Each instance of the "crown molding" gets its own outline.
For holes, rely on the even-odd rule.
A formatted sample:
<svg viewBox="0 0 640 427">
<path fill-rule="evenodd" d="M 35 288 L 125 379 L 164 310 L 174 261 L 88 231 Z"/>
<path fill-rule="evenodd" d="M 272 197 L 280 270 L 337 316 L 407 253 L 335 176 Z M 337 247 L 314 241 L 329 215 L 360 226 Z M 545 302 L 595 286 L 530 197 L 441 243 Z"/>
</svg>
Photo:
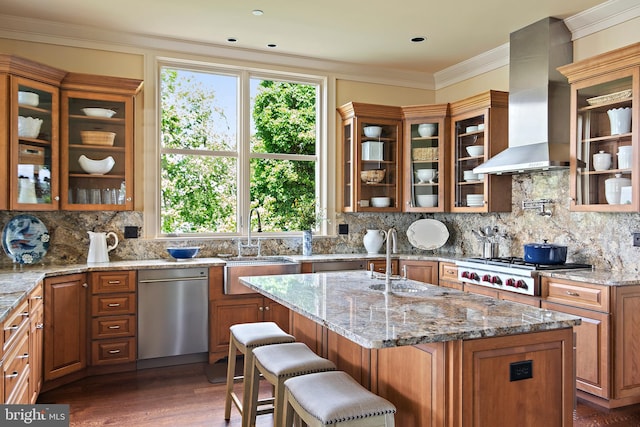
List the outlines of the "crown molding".
<svg viewBox="0 0 640 427">
<path fill-rule="evenodd" d="M 572 34 L 573 41 L 614 26 L 640 16 L 640 5 L 637 0 L 610 0 L 604 3 L 565 19 L 565 23 Z M 494 70 L 509 64 L 509 42 L 494 49 L 437 72 L 434 75 L 435 86 L 436 90 L 446 87 Z"/>
</svg>

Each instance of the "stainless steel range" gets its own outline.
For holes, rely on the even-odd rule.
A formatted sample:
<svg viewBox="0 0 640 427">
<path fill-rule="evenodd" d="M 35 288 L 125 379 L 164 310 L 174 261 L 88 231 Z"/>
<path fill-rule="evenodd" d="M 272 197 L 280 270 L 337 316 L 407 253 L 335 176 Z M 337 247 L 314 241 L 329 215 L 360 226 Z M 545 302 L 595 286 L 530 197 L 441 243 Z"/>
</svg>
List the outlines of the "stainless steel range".
<svg viewBox="0 0 640 427">
<path fill-rule="evenodd" d="M 522 258 L 509 257 L 505 258 L 470 258 L 456 262 L 458 269 L 458 281 L 463 282 L 533 296 L 540 296 L 540 271 L 571 269 L 589 269 L 593 267 L 587 264 L 569 263 L 549 265 L 527 263 Z"/>
</svg>

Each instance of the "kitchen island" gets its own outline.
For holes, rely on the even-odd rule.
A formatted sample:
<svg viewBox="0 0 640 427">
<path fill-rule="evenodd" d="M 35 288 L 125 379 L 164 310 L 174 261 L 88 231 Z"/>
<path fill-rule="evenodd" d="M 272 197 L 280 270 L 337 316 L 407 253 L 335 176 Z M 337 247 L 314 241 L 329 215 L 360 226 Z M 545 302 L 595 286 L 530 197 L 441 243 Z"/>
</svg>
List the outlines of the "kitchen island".
<svg viewBox="0 0 640 427">
<path fill-rule="evenodd" d="M 292 333 L 321 355 L 330 359 L 369 389 L 393 402 L 398 409 L 395 425 L 406 426 L 571 426 L 575 384 L 572 327 L 580 322 L 579 318 L 572 316 L 408 280 L 393 280 L 391 293 L 384 293 L 384 279 L 371 277 L 371 273 L 362 271 L 246 277 L 241 282 L 291 309 Z"/>
</svg>

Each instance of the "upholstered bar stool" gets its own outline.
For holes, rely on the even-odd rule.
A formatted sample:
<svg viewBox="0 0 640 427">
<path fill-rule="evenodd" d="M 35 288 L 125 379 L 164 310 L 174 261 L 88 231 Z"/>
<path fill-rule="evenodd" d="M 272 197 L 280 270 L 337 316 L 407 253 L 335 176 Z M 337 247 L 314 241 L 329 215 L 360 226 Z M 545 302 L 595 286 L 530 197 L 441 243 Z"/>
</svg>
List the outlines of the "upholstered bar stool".
<svg viewBox="0 0 640 427">
<path fill-rule="evenodd" d="M 281 426 L 284 418 L 284 381 L 290 378 L 311 373 L 330 371 L 337 369 L 334 363 L 317 355 L 303 343 L 290 343 L 271 345 L 254 349 L 254 355 L 253 360 L 254 364 L 251 394 L 249 416 L 247 427 L 254 426 L 256 421 L 260 374 L 274 387 L 274 405 L 273 426 Z"/>
<path fill-rule="evenodd" d="M 349 427 L 377 427 L 381 426 L 390 427 L 394 426 L 395 406 L 381 397 L 365 389 L 347 374 L 341 371 L 334 371 L 306 375 L 289 379 L 285 383 L 285 421 L 281 427 L 291 427 L 295 414 L 310 427 L 330 426 Z"/>
<path fill-rule="evenodd" d="M 230 334 L 225 406 L 225 420 L 229 420 L 231 413 L 231 403 L 233 402 L 242 416 L 242 426 L 247 420 L 252 377 L 251 372 L 253 365 L 253 353 L 256 348 L 273 344 L 289 343 L 294 342 L 295 338 L 281 329 L 273 322 L 257 322 L 253 323 L 237 324 L 230 327 Z M 243 375 L 236 377 L 235 372 L 236 357 L 238 351 L 244 355 Z M 243 383 L 242 402 L 234 391 L 234 382 L 241 379 Z M 271 400 L 260 401 L 258 405 L 273 401 Z"/>
</svg>

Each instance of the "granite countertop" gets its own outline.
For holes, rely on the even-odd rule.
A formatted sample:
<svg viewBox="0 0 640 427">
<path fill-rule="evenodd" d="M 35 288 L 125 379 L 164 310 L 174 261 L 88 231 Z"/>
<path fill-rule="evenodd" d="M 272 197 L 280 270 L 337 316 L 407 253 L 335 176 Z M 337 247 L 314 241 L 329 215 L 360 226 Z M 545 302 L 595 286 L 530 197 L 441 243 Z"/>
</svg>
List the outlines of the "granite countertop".
<svg viewBox="0 0 640 427">
<path fill-rule="evenodd" d="M 400 289 L 389 294 L 369 288 L 373 285 L 384 287 L 384 278 L 371 278 L 370 273 L 365 271 L 342 271 L 325 273 L 243 277 L 241 282 L 296 312 L 325 326 L 329 329 L 367 348 L 379 348 L 507 335 L 571 327 L 581 322 L 578 317 L 491 298 L 409 280 L 395 280 L 392 284 Z"/>
</svg>

